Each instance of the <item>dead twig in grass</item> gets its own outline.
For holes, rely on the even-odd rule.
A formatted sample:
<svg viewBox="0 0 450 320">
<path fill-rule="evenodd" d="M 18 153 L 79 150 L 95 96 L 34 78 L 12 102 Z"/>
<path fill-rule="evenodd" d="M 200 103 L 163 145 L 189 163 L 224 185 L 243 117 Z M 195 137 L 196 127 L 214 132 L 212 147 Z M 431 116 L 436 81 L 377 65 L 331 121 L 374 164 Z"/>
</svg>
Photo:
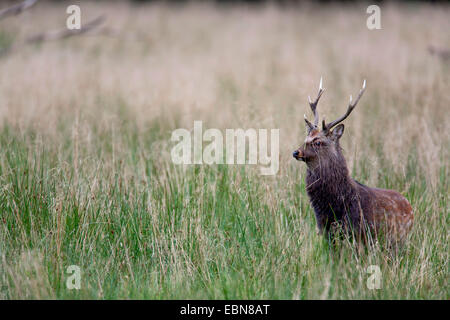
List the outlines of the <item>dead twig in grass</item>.
<svg viewBox="0 0 450 320">
<path fill-rule="evenodd" d="M 74 30 L 67 29 L 63 29 L 59 30 L 40 33 L 30 37 L 26 41 L 26 43 L 40 43 L 46 41 L 50 41 L 63 39 L 82 34 L 86 33 L 100 26 L 105 20 L 105 16 L 102 15 L 85 24 L 79 29 L 72 29 Z"/>
<path fill-rule="evenodd" d="M 19 15 L 19 14 L 33 6 L 38 0 L 25 0 L 23 2 L 1 10 L 0 11 L 0 20 L 1 20 L 10 16 Z"/>
<path fill-rule="evenodd" d="M 440 47 L 436 47 L 432 45 L 431 44 L 428 48 L 429 53 L 432 55 L 438 56 L 440 58 L 445 61 L 450 60 L 450 49 Z"/>
</svg>

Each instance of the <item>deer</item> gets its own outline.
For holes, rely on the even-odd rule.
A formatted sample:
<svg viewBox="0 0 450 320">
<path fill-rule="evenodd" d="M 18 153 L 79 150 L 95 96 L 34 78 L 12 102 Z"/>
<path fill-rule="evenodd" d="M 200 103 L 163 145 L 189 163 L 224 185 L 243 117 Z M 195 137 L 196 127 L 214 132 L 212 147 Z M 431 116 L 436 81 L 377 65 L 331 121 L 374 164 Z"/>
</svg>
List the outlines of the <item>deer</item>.
<svg viewBox="0 0 450 320">
<path fill-rule="evenodd" d="M 335 236 L 337 228 L 347 234 L 357 235 L 353 237 L 367 243 L 367 239 L 378 239 L 380 234 L 384 234 L 389 243 L 402 243 L 413 226 L 413 210 L 408 200 L 397 191 L 369 187 L 351 178 L 340 143 L 344 130 L 343 122 L 355 108 L 366 88 L 365 79 L 357 97 L 354 102 L 351 95 L 346 113 L 334 121 L 327 123 L 322 119 L 322 130 L 319 129 L 319 117 L 317 109 L 318 102 L 324 91 L 321 77 L 317 97 L 313 102 L 308 95 L 309 104 L 314 116 L 313 124 L 304 115 L 307 131 L 305 142 L 292 154 L 295 159 L 306 163 L 306 191 L 315 214 L 319 234 L 327 235 L 329 240 Z"/>
</svg>

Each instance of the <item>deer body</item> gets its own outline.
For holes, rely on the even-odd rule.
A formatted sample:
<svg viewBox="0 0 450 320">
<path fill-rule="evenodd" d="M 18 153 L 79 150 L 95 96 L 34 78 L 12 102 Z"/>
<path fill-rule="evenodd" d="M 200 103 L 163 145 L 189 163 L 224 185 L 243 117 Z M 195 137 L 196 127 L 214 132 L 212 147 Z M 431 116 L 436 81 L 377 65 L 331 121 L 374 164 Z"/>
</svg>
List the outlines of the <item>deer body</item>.
<svg viewBox="0 0 450 320">
<path fill-rule="evenodd" d="M 345 116 L 329 124 L 323 123 L 323 131 L 318 130 L 318 118 L 316 107 L 323 90 L 321 84 L 318 96 L 315 102 L 309 102 L 316 118 L 313 125 L 305 118 L 308 128 L 308 135 L 304 144 L 292 154 L 296 159 L 306 162 L 307 166 L 306 185 L 306 190 L 315 213 L 318 228 L 321 233 L 329 234 L 334 225 L 340 225 L 345 230 L 354 232 L 359 236 L 364 236 L 368 230 L 372 236 L 384 233 L 390 240 L 402 240 L 411 229 L 413 221 L 413 213 L 409 202 L 399 193 L 395 191 L 368 187 L 351 178 L 339 142 L 344 130 L 344 124 L 337 124 L 345 119 L 355 107 L 365 88 L 365 82 L 355 103 L 350 102 L 349 107 Z M 330 128 L 337 125 L 333 132 Z"/>
</svg>

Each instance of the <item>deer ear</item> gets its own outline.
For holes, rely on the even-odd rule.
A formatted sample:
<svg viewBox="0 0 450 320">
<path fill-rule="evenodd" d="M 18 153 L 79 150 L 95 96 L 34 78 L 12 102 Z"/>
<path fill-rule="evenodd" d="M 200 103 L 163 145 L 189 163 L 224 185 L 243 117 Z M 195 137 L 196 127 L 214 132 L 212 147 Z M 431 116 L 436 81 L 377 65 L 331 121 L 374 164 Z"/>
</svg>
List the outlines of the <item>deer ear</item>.
<svg viewBox="0 0 450 320">
<path fill-rule="evenodd" d="M 341 137 L 344 131 L 344 124 L 340 124 L 334 128 L 332 132 L 331 136 L 333 140 L 338 141 Z"/>
</svg>

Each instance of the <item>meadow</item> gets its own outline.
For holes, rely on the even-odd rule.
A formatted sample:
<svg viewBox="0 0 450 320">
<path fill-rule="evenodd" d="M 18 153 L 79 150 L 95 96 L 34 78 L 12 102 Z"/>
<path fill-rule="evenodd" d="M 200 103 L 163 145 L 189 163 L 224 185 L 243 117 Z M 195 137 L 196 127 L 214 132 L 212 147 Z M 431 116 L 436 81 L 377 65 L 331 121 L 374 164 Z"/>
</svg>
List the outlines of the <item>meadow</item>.
<svg viewBox="0 0 450 320">
<path fill-rule="evenodd" d="M 194 3 L 182 5 L 82 2 L 82 20 L 105 14 L 110 34 L 95 33 L 6 50 L 36 32 L 64 27 L 68 2 L 41 3 L 17 16 L 0 21 L 0 107 L 0 299 L 449 299 L 449 210 L 450 62 L 428 53 L 428 45 L 450 48 L 450 6 L 388 4 L 381 7 L 382 30 L 368 30 L 366 6 L 305 4 L 301 7 L 253 6 L 222 6 Z M 331 121 L 345 112 L 350 94 L 356 95 L 364 79 L 368 80 L 366 92 L 351 116 L 345 122 L 345 132 L 341 142 L 352 176 L 366 185 L 398 190 L 410 201 L 415 213 L 414 227 L 402 251 L 393 253 L 379 247 L 362 250 L 347 242 L 334 249 L 317 233 L 315 217 L 305 191 L 305 165 L 292 159 L 292 153 L 305 139 L 304 113 L 312 118 L 306 97 L 315 95 L 321 75 L 326 89 L 319 106 L 320 115 Z M 195 120 L 201 120 L 206 128 L 280 128 L 280 169 L 275 176 L 262 176 L 257 165 L 175 165 L 171 160 L 171 132 L 178 128 L 192 129 Z M 81 268 L 81 290 L 69 290 L 66 285 L 70 264 Z M 381 267 L 381 289 L 372 290 L 367 287 L 368 265 Z"/>
</svg>

